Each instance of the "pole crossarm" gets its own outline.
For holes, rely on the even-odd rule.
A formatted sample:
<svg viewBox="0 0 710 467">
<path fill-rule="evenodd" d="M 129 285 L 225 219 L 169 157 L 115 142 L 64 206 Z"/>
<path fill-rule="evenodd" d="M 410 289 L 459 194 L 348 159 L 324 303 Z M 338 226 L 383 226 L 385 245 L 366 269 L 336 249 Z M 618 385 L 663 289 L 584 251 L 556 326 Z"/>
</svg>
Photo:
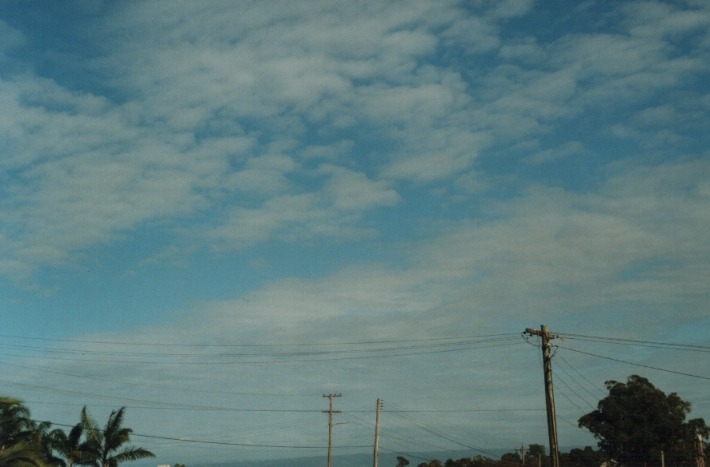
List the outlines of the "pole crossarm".
<svg viewBox="0 0 710 467">
<path fill-rule="evenodd" d="M 524 334 L 526 334 L 541 337 L 543 336 L 543 330 L 538 330 L 531 328 L 526 328 L 524 332 Z M 548 337 L 548 340 L 559 338 L 559 335 L 555 334 L 553 334 L 545 330 L 544 333 L 546 333 Z"/>
</svg>

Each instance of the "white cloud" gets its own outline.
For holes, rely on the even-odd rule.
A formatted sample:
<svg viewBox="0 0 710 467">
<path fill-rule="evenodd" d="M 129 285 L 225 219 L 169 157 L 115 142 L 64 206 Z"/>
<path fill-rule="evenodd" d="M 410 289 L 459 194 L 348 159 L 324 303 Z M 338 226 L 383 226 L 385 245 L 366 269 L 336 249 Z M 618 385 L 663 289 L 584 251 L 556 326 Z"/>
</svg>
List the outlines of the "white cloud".
<svg viewBox="0 0 710 467">
<path fill-rule="evenodd" d="M 25 277 L 48 263 L 59 267 L 39 279 L 46 288 L 70 286 L 58 278 L 90 251 L 107 275 L 141 264 L 161 279 L 132 272 L 141 289 L 121 289 L 156 326 L 136 326 L 125 333 L 108 332 L 65 345 L 92 353 L 101 347 L 102 362 L 46 360 L 45 370 L 60 371 L 52 387 L 76 391 L 77 380 L 92 402 L 176 401 L 196 406 L 195 393 L 224 408 L 256 405 L 245 393 L 315 394 L 347 388 L 354 408 L 379 396 L 420 407 L 504 404 L 512 400 L 534 407 L 540 402 L 528 385 L 539 351 L 525 346 L 415 355 L 403 358 L 350 360 L 353 348 L 342 348 L 345 359 L 278 364 L 259 345 L 288 357 L 337 342 L 385 342 L 518 331 L 541 322 L 594 334 L 624 336 L 685 336 L 693 324 L 700 340 L 708 297 L 710 170 L 702 144 L 708 103 L 699 84 L 707 69 L 704 9 L 694 18 L 669 4 L 624 4 L 594 16 L 585 32 L 541 30 L 520 15 L 536 13 L 529 1 L 394 1 L 105 3 L 102 16 L 75 33 L 88 46 L 72 77 L 41 78 L 24 62 L 23 72 L 2 75 L 0 96 L 0 275 Z M 229 411 L 167 410 L 157 417 L 145 410 L 145 432 L 214 439 L 238 431 L 244 440 L 263 442 L 257 434 L 280 432 L 267 422 Z M 100 313 L 97 296 L 122 281 L 67 273 L 72 286 L 86 277 L 106 287 L 81 297 L 60 290 L 46 309 L 77 324 L 67 303 L 83 302 L 83 313 Z M 540 431 L 545 417 L 517 417 L 516 423 L 497 414 L 479 421 L 508 444 Z M 140 342 L 179 342 L 191 347 L 170 364 L 131 364 L 114 360 L 169 359 L 162 350 L 139 351 Z M 595 383 L 628 370 L 581 361 Z M 47 371 L 20 366 L 15 382 L 47 381 Z M 310 442 L 319 435 L 286 427 L 283 443 Z M 203 364 L 201 353 L 215 354 L 214 343 L 233 346 L 218 350 L 232 365 Z M 115 258 L 153 234 L 161 238 L 114 262 Z M 239 277 L 226 278 L 192 272 L 212 271 L 213 262 Z M 299 277 L 300 260 L 313 254 L 307 277 Z M 76 402 L 77 393 L 55 393 L 54 400 Z M 665 150 L 675 141 L 687 144 L 687 159 L 678 148 Z M 633 355 L 643 361 L 666 356 L 648 352 Z M 697 373 L 694 361 L 673 366 Z M 455 414 L 456 420 L 468 425 L 471 414 Z M 570 429 L 568 440 L 589 439 Z M 525 29 L 509 30 L 512 18 Z M 27 47 L 13 30 L 14 44 Z M 277 402 L 292 408 L 293 397 Z"/>
<path fill-rule="evenodd" d="M 632 34 L 644 37 L 669 37 L 674 40 L 682 36 L 699 32 L 707 32 L 707 28 L 710 23 L 710 11 L 705 4 L 697 4 L 695 8 L 682 10 L 672 3 L 654 2 L 631 2 L 623 7 L 627 23 Z"/>
<path fill-rule="evenodd" d="M 699 247 L 710 224 L 710 185 L 706 182 L 709 165 L 705 162 L 671 163 L 659 166 L 642 165 L 636 161 L 611 167 L 612 178 L 595 192 L 580 194 L 541 187 L 529 190 L 524 196 L 490 206 L 489 221 L 456 223 L 439 237 L 397 251 L 407 266 L 394 270 L 374 264 L 361 268 L 350 268 L 323 280 L 295 280 L 277 283 L 249 297 L 246 302 L 224 304 L 219 320 L 235 320 L 235 326 L 252 325 L 264 330 L 265 322 L 273 322 L 274 332 L 296 333 L 291 338 L 298 342 L 303 333 L 321 333 L 337 319 L 352 320 L 351 335 L 367 335 L 373 327 L 383 326 L 381 333 L 392 332 L 392 337 L 460 334 L 472 322 L 480 329 L 508 329 L 511 320 L 542 319 L 564 324 L 585 318 L 590 312 L 610 318 L 631 319 L 638 308 L 657 314 L 672 308 L 676 316 L 694 320 L 702 317 L 710 249 Z M 634 328 L 633 335 L 650 335 L 668 324 L 648 322 L 645 329 Z M 217 328 L 229 333 L 230 324 L 210 325 L 211 318 L 205 321 L 205 334 Z M 603 333 L 606 321 L 588 324 L 588 333 Z"/>
<path fill-rule="evenodd" d="M 230 191 L 255 195 L 271 196 L 288 192 L 293 184 L 287 178 L 288 174 L 299 169 L 297 165 L 290 157 L 279 154 L 271 154 L 256 158 L 252 158 L 247 160 L 243 169 L 228 175 L 224 188 Z"/>
<path fill-rule="evenodd" d="M 545 150 L 539 152 L 530 157 L 529 162 L 533 164 L 541 164 L 548 163 L 571 157 L 577 156 L 588 152 L 582 143 L 575 141 L 567 142 L 558 147 Z"/>
<path fill-rule="evenodd" d="M 508 42 L 500 46 L 499 54 L 501 58 L 507 61 L 514 61 L 520 63 L 540 63 L 546 59 L 545 52 L 534 37 L 527 37 L 520 40 Z"/>
<path fill-rule="evenodd" d="M 359 227 L 357 223 L 365 211 L 398 203 L 400 196 L 386 182 L 370 180 L 362 173 L 332 165 L 321 166 L 313 175 L 323 179 L 315 185 L 323 184 L 323 188 L 318 191 L 295 193 L 291 186 L 285 194 L 274 193 L 256 208 L 236 207 L 231 210 L 226 221 L 205 234 L 217 240 L 221 247 L 239 249 L 274 238 L 295 242 L 300 241 L 308 242 L 319 237 L 342 240 L 373 236 L 372 229 Z M 237 173 L 235 181 L 253 175 L 253 169 Z M 256 177 L 246 183 L 266 182 L 270 179 L 259 178 L 258 171 Z M 287 187 L 282 174 L 276 172 L 276 177 L 283 182 L 280 186 Z M 258 188 L 252 191 L 258 193 Z"/>
<path fill-rule="evenodd" d="M 0 59 L 5 59 L 4 55 L 9 51 L 18 46 L 24 43 L 25 38 L 21 32 L 7 24 L 7 22 L 0 20 Z"/>
<path fill-rule="evenodd" d="M 245 394 L 284 393 L 283 405 L 293 409 L 295 394 L 344 391 L 343 405 L 360 410 L 376 396 L 402 407 L 433 408 L 490 407 L 505 400 L 506 407 L 538 407 L 541 394 L 528 389 L 540 350 L 529 346 L 484 348 L 411 357 L 347 360 L 359 354 L 357 349 L 342 349 L 342 342 L 405 342 L 423 338 L 517 332 L 545 321 L 557 330 L 618 337 L 648 336 L 675 332 L 670 324 L 657 318 L 671 314 L 676 321 L 704 319 L 710 249 L 703 247 L 710 217 L 707 161 L 684 161 L 655 165 L 628 161 L 609 166 L 610 179 L 595 191 L 582 194 L 543 187 L 531 188 L 521 196 L 489 205 L 486 219 L 452 223 L 441 236 L 402 246 L 396 251 L 398 268 L 372 262 L 356 267 L 345 267 L 327 277 L 282 279 L 237 298 L 194 303 L 178 321 L 119 335 L 85 336 L 85 341 L 182 343 L 191 346 L 180 355 L 181 365 L 135 365 L 104 362 L 87 372 L 87 364 L 51 361 L 52 370 L 92 376 L 79 379 L 85 392 L 121 397 L 115 386 L 126 387 L 129 407 L 144 399 L 196 405 L 194 389 L 212 405 L 227 407 L 275 407 Z M 212 412 L 171 410 L 161 414 L 175 423 L 159 425 L 163 435 L 215 439 L 210 427 L 229 423 Z M 482 413 L 476 416 L 486 435 L 506 442 L 544 427 L 544 416 L 516 418 L 515 424 L 502 412 L 489 419 Z M 260 213 L 274 211 L 275 215 L 263 222 L 278 222 L 314 205 L 312 196 L 276 199 Z M 625 366 L 599 367 L 598 361 L 573 360 L 574 367 L 600 387 L 603 379 L 620 378 L 634 370 Z M 683 394 L 694 394 L 694 384 L 655 372 L 652 380 Z M 84 344 L 88 355 L 100 349 L 113 357 L 141 350 L 140 346 Z M 622 358 L 658 366 L 669 355 L 649 351 L 626 355 Z M 591 443 L 586 433 L 562 426 L 560 435 L 570 443 Z M 325 166 L 323 173 L 363 182 L 362 176 L 339 167 Z M 345 359 L 321 361 L 310 353 L 326 349 L 343 350 Z M 698 374 L 697 361 L 664 362 L 662 366 Z M 559 416 L 573 421 L 579 414 L 561 399 Z M 53 385 L 75 389 L 77 379 L 58 375 Z M 278 430 L 274 443 L 294 444 L 290 430 Z M 131 359 L 170 360 L 147 352 L 166 353 L 152 348 Z M 145 409 L 138 423 L 157 428 Z M 469 427 L 470 413 L 450 419 Z M 238 427 L 252 424 L 249 414 L 242 413 Z M 259 436 L 242 435 L 241 441 L 264 442 Z M 226 344 L 234 347 L 218 349 L 204 345 Z M 281 166 L 282 162 L 265 160 L 265 165 Z M 576 355 L 557 350 L 567 360 Z M 187 361 L 201 361 L 186 371 Z M 206 365 L 199 354 L 211 354 Z M 220 359 L 239 363 L 213 364 Z M 170 386 L 170 401 L 162 398 Z M 304 440 L 314 433 L 304 428 Z"/>
<path fill-rule="evenodd" d="M 391 268 L 374 264 L 345 269 L 324 279 L 283 279 L 239 299 L 198 303 L 183 322 L 114 339 L 143 341 L 162 335 L 186 343 L 284 344 L 310 342 L 395 341 L 446 335 L 478 335 L 512 328 L 518 331 L 545 321 L 558 329 L 573 329 L 583 323 L 585 335 L 635 336 L 669 332 L 668 323 L 649 318 L 670 309 L 676 318 L 702 319 L 710 251 L 696 249 L 708 227 L 707 162 L 652 165 L 626 164 L 613 167 L 611 181 L 596 192 L 583 195 L 543 188 L 531 190 L 523 197 L 492 206 L 492 221 L 455 224 L 445 235 L 399 252 L 408 255 L 405 267 Z M 508 351 L 506 369 L 486 350 L 462 354 L 447 354 L 439 361 L 449 382 L 444 388 L 429 370 L 428 358 L 380 360 L 375 368 L 359 360 L 292 365 L 288 364 L 240 365 L 238 375 L 241 391 L 264 391 L 278 380 L 289 381 L 290 392 L 319 392 L 325 384 L 349 388 L 348 397 L 360 398 L 385 393 L 398 404 L 433 404 L 420 398 L 436 388 L 443 398 L 457 398 L 474 383 L 467 378 L 474 360 L 479 373 L 499 374 L 508 382 L 533 378 L 534 373 L 516 376 L 526 354 L 535 362 L 537 353 L 531 348 L 529 353 Z M 191 380 L 210 381 L 221 387 L 229 386 L 234 376 L 199 365 L 193 369 Z M 475 402 L 485 404 L 492 393 L 500 398 L 502 388 L 478 381 Z M 158 371 L 163 381 L 186 387 L 190 382 L 167 367 Z M 580 369 L 600 382 L 610 376 L 607 371 L 587 362 Z M 529 391 L 506 388 L 504 394 L 533 405 Z M 484 431 L 505 437 L 507 432 L 491 421 Z M 678 196 L 685 196 L 684 208 L 669 216 L 670 206 L 678 206 Z M 582 434 L 564 429 L 566 440 L 586 439 Z M 638 354 L 625 358 L 643 362 L 653 354 Z M 261 361 L 266 357 L 243 357 L 244 361 Z M 427 381 L 411 377 L 418 374 L 429 374 Z M 265 353 L 258 349 L 242 349 L 243 353 Z M 658 212 L 658 222 L 651 222 L 651 212 Z M 699 372 L 690 362 L 687 371 Z M 674 380 L 675 387 L 685 387 L 681 381 Z M 687 226 L 683 232 L 675 225 Z"/>
<path fill-rule="evenodd" d="M 71 252 L 110 240 L 144 223 L 210 211 L 210 232 L 200 238 L 216 242 L 222 247 L 251 245 L 273 237 L 306 240 L 324 237 L 366 238 L 376 233 L 355 225 L 368 211 L 397 205 L 399 184 L 413 181 L 439 185 L 461 175 L 469 186 L 490 186 L 474 169 L 480 157 L 498 158 L 497 146 L 514 145 L 549 133 L 556 124 L 599 108 L 623 112 L 703 69 L 700 57 L 680 55 L 664 35 L 576 34 L 541 43 L 532 31 L 516 41 L 500 43 L 500 19 L 524 14 L 531 3 L 482 3 L 461 9 L 459 4 L 423 2 L 353 5 L 349 2 L 261 3 L 197 5 L 193 3 L 112 5 L 96 29 L 100 54 L 83 70 L 111 77 L 105 84 L 116 96 L 70 91 L 54 81 L 29 75 L 3 82 L 0 95 L 7 112 L 0 119 L 4 168 L 19 174 L 17 180 L 3 185 L 4 206 L 24 215 L 4 215 L 4 242 L 11 246 L 7 264 L 27 263 L 27 267 L 59 262 Z M 473 54 L 499 47 L 500 62 L 477 61 L 477 66 L 464 70 L 453 52 L 469 45 L 466 24 L 477 45 L 468 51 Z M 680 15 L 670 23 L 689 32 L 698 31 L 697 24 Z M 642 137 L 638 129 L 610 123 L 620 137 Z M 649 109 L 634 122 L 668 122 Z M 551 148 L 537 146 L 537 157 L 555 157 Z M 634 28 L 633 7 L 619 10 Z M 664 16 L 652 9 L 645 13 L 660 21 Z M 332 163 L 328 176 L 320 162 Z"/>
<path fill-rule="evenodd" d="M 374 208 L 380 206 L 390 206 L 396 204 L 400 199 L 398 193 L 382 181 L 374 181 L 361 173 L 334 166 L 325 166 L 320 170 L 329 175 L 324 188 L 324 195 L 337 210 L 362 210 Z"/>
<path fill-rule="evenodd" d="M 3 188 L 11 197 L 12 210 L 23 209 L 23 218 L 4 216 L 14 228 L 4 241 L 13 242 L 12 257 L 30 267 L 63 261 L 70 252 L 110 240 L 146 222 L 213 209 L 219 230 L 203 238 L 222 239 L 236 236 L 238 245 L 284 235 L 299 238 L 372 235 L 372 231 L 354 227 L 365 209 L 393 205 L 399 197 L 390 183 L 337 169 L 320 195 L 306 185 L 323 174 L 311 165 L 297 166 L 290 158 L 319 146 L 349 152 L 348 143 L 333 143 L 328 131 L 378 129 L 372 134 L 378 143 L 401 146 L 391 154 L 383 153 L 377 163 L 388 176 L 435 181 L 469 167 L 487 137 L 467 128 L 467 86 L 455 71 L 420 66 L 434 54 L 441 41 L 433 31 L 461 16 L 455 4 L 437 5 L 424 1 L 401 4 L 352 6 L 349 2 L 269 5 L 255 3 L 234 8 L 218 2 L 209 6 L 141 4 L 111 6 L 96 30 L 85 31 L 102 39 L 92 41 L 100 52 L 81 71 L 108 77 L 104 87 L 117 90 L 116 96 L 70 91 L 59 83 L 29 75 L 2 83 L 8 118 L 2 120 L 3 152 L 11 155 L 1 163 L 25 177 L 22 185 L 14 181 Z M 268 145 L 286 147 L 278 160 L 292 165 L 263 165 L 276 159 L 258 155 Z M 313 123 L 318 125 L 324 140 L 302 141 Z M 255 199 L 278 195 L 255 209 Z M 214 26 L 204 29 L 205 20 Z"/>
<path fill-rule="evenodd" d="M 512 0 L 503 0 L 505 1 L 489 2 L 489 4 L 493 6 L 487 14 L 491 17 L 498 19 L 499 18 L 507 18 L 523 16 L 534 6 L 534 0 L 526 0 L 522 1 Z"/>
<path fill-rule="evenodd" d="M 442 130 L 423 139 L 419 147 L 413 146 L 410 152 L 405 152 L 386 168 L 384 173 L 390 177 L 419 181 L 435 181 L 442 180 L 460 173 L 471 166 L 478 155 L 479 151 L 489 143 L 490 139 L 487 135 L 471 133 L 468 134 Z"/>
</svg>

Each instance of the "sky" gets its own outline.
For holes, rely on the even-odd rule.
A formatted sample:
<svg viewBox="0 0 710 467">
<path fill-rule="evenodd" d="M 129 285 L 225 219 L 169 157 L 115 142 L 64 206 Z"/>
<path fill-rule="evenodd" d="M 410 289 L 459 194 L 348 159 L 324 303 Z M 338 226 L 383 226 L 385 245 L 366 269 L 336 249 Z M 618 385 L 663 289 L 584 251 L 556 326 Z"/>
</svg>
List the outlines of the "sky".
<svg viewBox="0 0 710 467">
<path fill-rule="evenodd" d="M 127 406 L 125 424 L 134 430 L 133 443 L 155 452 L 159 464 L 326 455 L 328 394 L 334 394 L 334 453 L 372 452 L 376 399 L 382 398 L 380 449 L 409 455 L 423 450 L 465 450 L 476 456 L 529 443 L 548 445 L 539 340 L 522 332 L 546 324 L 555 335 L 553 365 L 560 446 L 595 445 L 593 437 L 575 422 L 605 395 L 604 382 L 637 374 L 693 403 L 692 417 L 709 417 L 710 288 L 710 4 L 703 0 L 651 1 L 414 0 L 402 1 L 32 1 L 4 0 L 0 12 L 0 392 L 23 399 L 35 418 L 63 426 L 77 423 L 83 405 L 100 423 L 116 408 Z"/>
</svg>

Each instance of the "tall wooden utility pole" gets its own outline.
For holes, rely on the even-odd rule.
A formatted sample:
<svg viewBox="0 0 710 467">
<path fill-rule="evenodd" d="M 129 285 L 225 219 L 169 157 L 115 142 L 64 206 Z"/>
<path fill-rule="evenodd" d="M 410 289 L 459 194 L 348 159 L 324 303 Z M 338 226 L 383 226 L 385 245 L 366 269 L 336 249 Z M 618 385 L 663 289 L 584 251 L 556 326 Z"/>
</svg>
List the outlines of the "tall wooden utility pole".
<svg viewBox="0 0 710 467">
<path fill-rule="evenodd" d="M 375 433 L 373 453 L 373 467 L 378 467 L 378 456 L 379 434 L 379 421 L 380 411 L 382 407 L 382 401 L 378 398 L 376 402 L 376 410 L 375 429 Z"/>
<path fill-rule="evenodd" d="M 696 467 L 705 467 L 705 458 L 703 438 L 701 434 L 697 433 L 695 441 L 696 455 Z"/>
<path fill-rule="evenodd" d="M 332 429 L 333 423 L 332 418 L 334 413 L 340 413 L 340 411 L 333 411 L 333 398 L 337 397 L 341 397 L 341 394 L 334 394 L 325 394 L 322 396 L 329 399 L 329 411 L 323 411 L 324 413 L 328 413 L 328 440 L 327 463 L 327 467 L 332 467 Z"/>
<path fill-rule="evenodd" d="M 549 439 L 550 451 L 551 467 L 559 467 L 559 456 L 556 421 L 554 397 L 552 378 L 551 351 L 551 347 L 550 340 L 556 337 L 548 332 L 547 327 L 544 323 L 539 331 L 529 328 L 525 329 L 525 334 L 537 336 L 541 337 L 541 345 L 543 357 L 544 382 L 547 413 L 548 435 Z"/>
</svg>

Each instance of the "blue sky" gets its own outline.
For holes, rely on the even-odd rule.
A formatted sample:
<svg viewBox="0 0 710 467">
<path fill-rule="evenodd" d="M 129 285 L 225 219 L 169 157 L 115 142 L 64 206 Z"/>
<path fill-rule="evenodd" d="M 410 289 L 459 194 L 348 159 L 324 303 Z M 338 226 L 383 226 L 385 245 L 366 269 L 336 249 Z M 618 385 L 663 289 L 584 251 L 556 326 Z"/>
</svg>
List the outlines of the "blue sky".
<svg viewBox="0 0 710 467">
<path fill-rule="evenodd" d="M 602 397 L 603 381 L 638 374 L 694 403 L 693 416 L 710 417 L 708 343 L 710 188 L 709 127 L 710 9 L 705 1 L 643 2 L 423 1 L 153 2 L 7 2 L 0 3 L 0 277 L 3 392 L 25 399 L 36 418 L 75 424 L 83 404 L 101 421 L 113 407 L 128 406 L 127 422 L 140 436 L 134 442 L 156 452 L 160 463 L 318 455 L 326 443 L 325 393 L 341 393 L 335 443 L 340 452 L 367 451 L 372 439 L 375 398 L 384 398 L 382 449 L 405 453 L 422 449 L 509 448 L 532 442 L 547 444 L 539 351 L 519 334 L 543 323 L 562 335 L 555 357 L 561 446 L 594 444 L 574 422 Z M 705 346 L 695 351 L 631 343 L 627 340 Z M 420 421 L 441 435 L 423 431 Z"/>
</svg>

